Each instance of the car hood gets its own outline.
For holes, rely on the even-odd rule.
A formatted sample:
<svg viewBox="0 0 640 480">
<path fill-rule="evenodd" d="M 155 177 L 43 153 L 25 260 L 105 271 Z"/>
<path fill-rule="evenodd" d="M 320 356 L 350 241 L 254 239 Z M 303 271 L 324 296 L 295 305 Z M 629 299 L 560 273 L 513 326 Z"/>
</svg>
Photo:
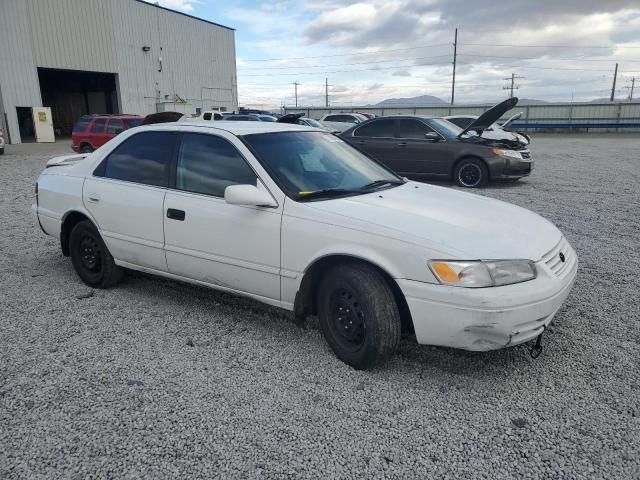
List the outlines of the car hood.
<svg viewBox="0 0 640 480">
<path fill-rule="evenodd" d="M 512 97 L 494 106 L 482 114 L 458 135 L 459 137 L 470 131 L 476 131 L 480 136 L 483 131 L 498 120 L 508 111 L 512 109 L 518 104 L 518 97 Z"/>
<path fill-rule="evenodd" d="M 309 212 L 310 220 L 322 213 L 331 215 L 335 223 L 376 233 L 423 246 L 433 252 L 439 252 L 455 259 L 528 259 L 537 261 L 558 243 L 562 234 L 553 224 L 531 211 L 505 202 L 448 188 L 412 182 L 408 182 L 401 186 L 364 195 L 306 203 L 313 210 Z"/>
</svg>

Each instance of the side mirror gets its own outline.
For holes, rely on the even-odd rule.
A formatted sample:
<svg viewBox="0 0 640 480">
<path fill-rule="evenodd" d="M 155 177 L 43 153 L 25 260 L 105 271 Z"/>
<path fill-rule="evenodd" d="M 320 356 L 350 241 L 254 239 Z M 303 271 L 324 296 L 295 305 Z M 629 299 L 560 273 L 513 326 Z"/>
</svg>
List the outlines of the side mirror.
<svg viewBox="0 0 640 480">
<path fill-rule="evenodd" d="M 235 205 L 258 206 L 273 207 L 277 207 L 277 203 L 273 199 L 270 194 L 257 188 L 255 185 L 244 184 L 240 185 L 232 185 L 225 188 L 224 197 L 227 203 Z"/>
<path fill-rule="evenodd" d="M 436 142 L 440 140 L 440 136 L 438 133 L 434 132 L 427 132 L 425 135 L 425 139 L 434 142 Z"/>
</svg>

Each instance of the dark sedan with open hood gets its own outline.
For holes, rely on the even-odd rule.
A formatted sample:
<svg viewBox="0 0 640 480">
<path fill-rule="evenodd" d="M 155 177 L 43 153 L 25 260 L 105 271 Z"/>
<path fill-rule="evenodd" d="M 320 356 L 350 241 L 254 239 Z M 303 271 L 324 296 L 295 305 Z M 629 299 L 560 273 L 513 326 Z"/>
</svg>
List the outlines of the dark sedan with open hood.
<svg viewBox="0 0 640 480">
<path fill-rule="evenodd" d="M 482 137 L 482 132 L 515 106 L 519 100 L 514 97 L 497 104 L 479 117 L 464 130 L 443 118 L 415 116 L 396 116 L 375 118 L 355 126 L 342 133 L 340 137 L 399 174 L 414 178 L 427 177 L 452 179 L 460 186 L 474 188 L 485 186 L 489 180 L 504 179 L 516 180 L 530 174 L 533 166 L 531 155 L 525 144 L 518 141 L 489 139 Z"/>
</svg>

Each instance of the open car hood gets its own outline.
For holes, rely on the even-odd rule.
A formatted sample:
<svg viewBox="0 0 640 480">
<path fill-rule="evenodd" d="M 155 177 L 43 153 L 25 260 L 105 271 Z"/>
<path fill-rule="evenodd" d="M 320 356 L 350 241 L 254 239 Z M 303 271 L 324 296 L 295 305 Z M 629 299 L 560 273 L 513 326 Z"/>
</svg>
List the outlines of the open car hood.
<svg viewBox="0 0 640 480">
<path fill-rule="evenodd" d="M 494 106 L 482 114 L 457 136 L 460 137 L 471 130 L 475 131 L 481 136 L 483 131 L 498 120 L 502 115 L 516 106 L 518 102 L 518 97 L 512 97 Z"/>
<path fill-rule="evenodd" d="M 290 113 L 292 114 L 288 114 L 284 115 L 277 120 L 278 123 L 296 124 L 298 119 L 302 117 L 304 117 L 305 113 Z"/>
</svg>

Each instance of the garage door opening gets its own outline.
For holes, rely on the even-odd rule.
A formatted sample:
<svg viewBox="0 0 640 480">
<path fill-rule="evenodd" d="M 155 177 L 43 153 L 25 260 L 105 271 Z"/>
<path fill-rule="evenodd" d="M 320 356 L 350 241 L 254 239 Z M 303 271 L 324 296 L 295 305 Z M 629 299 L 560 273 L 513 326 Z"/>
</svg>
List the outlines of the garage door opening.
<svg viewBox="0 0 640 480">
<path fill-rule="evenodd" d="M 108 114 L 119 113 L 116 83 L 116 74 L 54 69 L 38 68 L 38 74 L 43 105 L 51 108 L 54 128 L 57 136 L 70 136 L 74 124 L 82 115 L 91 114 Z"/>
<path fill-rule="evenodd" d="M 22 143 L 35 142 L 35 130 L 33 120 L 32 107 L 16 107 L 20 135 Z"/>
</svg>

